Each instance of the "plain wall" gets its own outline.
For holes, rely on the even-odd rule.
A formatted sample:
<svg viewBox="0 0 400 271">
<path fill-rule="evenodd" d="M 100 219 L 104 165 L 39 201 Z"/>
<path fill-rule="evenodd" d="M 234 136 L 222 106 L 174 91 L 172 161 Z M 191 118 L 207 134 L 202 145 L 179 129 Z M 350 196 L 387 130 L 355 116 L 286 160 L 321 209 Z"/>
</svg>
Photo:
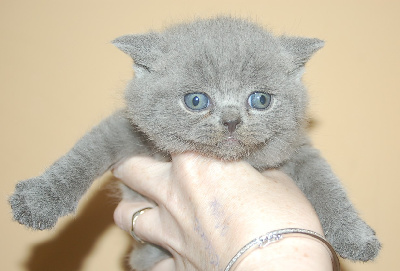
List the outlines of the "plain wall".
<svg viewBox="0 0 400 271">
<path fill-rule="evenodd" d="M 26 270 L 35 271 L 62 270 L 123 270 L 124 255 L 129 250 L 130 236 L 113 226 L 112 217 L 115 200 L 107 196 L 107 184 L 112 181 L 108 176 L 96 182 L 80 204 L 78 214 L 62 219 L 54 230 L 41 232 L 29 230 L 13 221 L 7 201 L 17 181 L 38 175 L 56 159 L 71 148 L 76 140 L 103 118 L 122 105 L 122 92 L 132 73 L 130 59 L 110 44 L 111 40 L 123 34 L 144 32 L 150 29 L 159 29 L 172 23 L 197 17 L 207 17 L 219 14 L 229 14 L 252 18 L 277 34 L 288 34 L 322 38 L 327 44 L 308 64 L 304 80 L 311 94 L 310 114 L 313 120 L 311 132 L 314 143 L 322 152 L 343 182 L 361 215 L 376 231 L 383 244 L 383 249 L 376 262 L 363 264 L 342 261 L 345 271 L 400 270 L 398 255 L 400 240 L 399 196 L 400 112 L 400 52 L 400 1 L 347 0 L 325 1 L 299 0 L 283 1 L 254 0 L 154 1 L 124 1 L 40 0 L 32 1 L 0 0 L 0 153 L 1 171 L 0 232 L 1 236 L 0 253 L 1 269 L 9 271 Z"/>
</svg>

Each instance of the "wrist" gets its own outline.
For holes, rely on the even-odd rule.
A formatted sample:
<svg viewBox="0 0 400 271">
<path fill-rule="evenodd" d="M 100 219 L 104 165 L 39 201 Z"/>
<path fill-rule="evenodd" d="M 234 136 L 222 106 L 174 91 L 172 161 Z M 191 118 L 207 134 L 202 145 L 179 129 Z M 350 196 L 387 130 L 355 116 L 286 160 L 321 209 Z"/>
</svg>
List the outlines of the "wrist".
<svg viewBox="0 0 400 271">
<path fill-rule="evenodd" d="M 242 248 L 233 258 L 225 270 L 235 271 L 248 270 L 265 270 L 266 268 L 271 271 L 279 270 L 283 270 L 287 271 L 292 270 L 322 271 L 334 270 L 340 270 L 338 260 L 335 252 L 328 242 L 320 235 L 311 231 L 300 229 L 281 229 L 283 230 L 274 231 L 253 240 Z"/>
</svg>

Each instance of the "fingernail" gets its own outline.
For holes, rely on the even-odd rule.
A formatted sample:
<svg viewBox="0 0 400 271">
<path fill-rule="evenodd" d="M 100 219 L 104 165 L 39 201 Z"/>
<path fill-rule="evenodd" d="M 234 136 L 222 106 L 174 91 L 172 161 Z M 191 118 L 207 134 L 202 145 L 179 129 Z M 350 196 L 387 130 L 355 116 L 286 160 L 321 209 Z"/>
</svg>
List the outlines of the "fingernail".
<svg viewBox="0 0 400 271">
<path fill-rule="evenodd" d="M 111 173 L 117 178 L 119 178 L 123 177 L 122 174 L 124 166 L 123 166 L 127 159 L 123 159 L 119 161 L 113 165 L 111 169 Z"/>
<path fill-rule="evenodd" d="M 121 169 L 122 167 L 120 163 L 119 163 L 115 165 L 114 165 L 111 170 L 111 173 L 117 178 L 121 178 L 122 176 L 121 171 L 122 173 L 122 169 Z"/>
</svg>

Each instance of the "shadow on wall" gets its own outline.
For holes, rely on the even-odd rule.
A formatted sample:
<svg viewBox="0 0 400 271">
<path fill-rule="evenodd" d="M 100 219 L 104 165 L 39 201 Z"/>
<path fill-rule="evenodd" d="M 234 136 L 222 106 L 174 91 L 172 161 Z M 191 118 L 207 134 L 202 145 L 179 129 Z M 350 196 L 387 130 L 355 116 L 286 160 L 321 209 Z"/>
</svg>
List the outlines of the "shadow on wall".
<svg viewBox="0 0 400 271">
<path fill-rule="evenodd" d="M 90 200 L 74 219 L 68 224 L 55 237 L 48 241 L 35 245 L 32 249 L 31 255 L 25 264 L 27 270 L 32 271 L 54 270 L 63 271 L 75 271 L 81 269 L 86 257 L 90 254 L 99 236 L 109 227 L 113 225 L 113 213 L 118 201 L 111 196 L 111 191 L 110 189 L 115 181 L 112 177 L 107 177 L 105 184 Z"/>
</svg>

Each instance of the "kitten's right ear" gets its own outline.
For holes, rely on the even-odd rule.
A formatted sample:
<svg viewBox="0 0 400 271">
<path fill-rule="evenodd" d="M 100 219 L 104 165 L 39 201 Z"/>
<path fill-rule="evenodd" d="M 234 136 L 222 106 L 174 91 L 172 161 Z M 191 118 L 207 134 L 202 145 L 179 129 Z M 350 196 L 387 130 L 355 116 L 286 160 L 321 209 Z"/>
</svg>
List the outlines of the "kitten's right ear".
<svg viewBox="0 0 400 271">
<path fill-rule="evenodd" d="M 160 38 L 158 34 L 150 32 L 152 33 L 141 34 L 137 35 L 126 35 L 116 38 L 112 42 L 115 46 L 125 53 L 131 56 L 137 66 L 144 68 L 148 71 L 152 70 L 153 63 L 161 56 L 162 52 L 162 43 Z"/>
</svg>

